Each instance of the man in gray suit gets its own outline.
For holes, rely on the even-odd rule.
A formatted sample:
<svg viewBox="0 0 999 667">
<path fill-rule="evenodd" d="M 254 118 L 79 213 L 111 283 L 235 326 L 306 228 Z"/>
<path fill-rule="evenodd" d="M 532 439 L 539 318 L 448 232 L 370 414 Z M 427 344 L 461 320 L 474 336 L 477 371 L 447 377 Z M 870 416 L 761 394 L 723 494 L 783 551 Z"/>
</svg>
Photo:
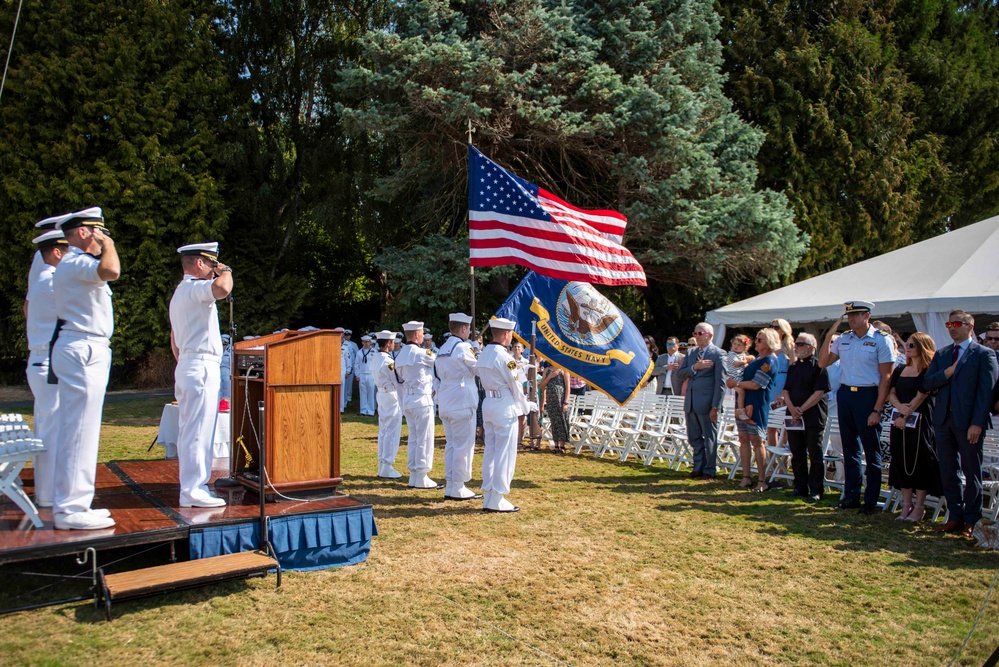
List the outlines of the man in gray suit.
<svg viewBox="0 0 999 667">
<path fill-rule="evenodd" d="M 925 375 L 924 384 L 926 391 L 938 389 L 933 412 L 933 419 L 942 485 L 949 509 L 949 520 L 937 530 L 971 537 L 974 526 L 982 516 L 983 498 L 982 466 L 983 460 L 983 433 L 989 426 L 991 396 L 999 371 L 995 353 L 973 340 L 974 319 L 970 314 L 959 310 L 950 313 L 946 325 L 953 344 L 944 347 L 936 353 Z M 964 473 L 965 487 L 962 495 L 959 469 Z"/>
<path fill-rule="evenodd" d="M 713 326 L 703 322 L 695 326 L 694 335 L 697 346 L 689 350 L 680 368 L 675 373 L 679 382 L 689 379 L 684 401 L 688 439 L 694 453 L 693 470 L 689 476 L 693 479 L 712 480 L 716 473 L 719 412 L 722 407 L 725 386 L 722 359 L 724 352 L 712 343 Z"/>
</svg>

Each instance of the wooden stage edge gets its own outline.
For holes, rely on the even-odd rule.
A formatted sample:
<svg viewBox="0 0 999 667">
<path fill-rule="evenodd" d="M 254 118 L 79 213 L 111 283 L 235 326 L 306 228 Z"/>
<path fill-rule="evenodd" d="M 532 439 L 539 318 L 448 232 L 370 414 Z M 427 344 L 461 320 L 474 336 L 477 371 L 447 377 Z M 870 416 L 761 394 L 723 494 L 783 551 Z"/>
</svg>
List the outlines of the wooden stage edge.
<svg viewBox="0 0 999 667">
<path fill-rule="evenodd" d="M 259 497 L 241 485 L 232 487 L 212 487 L 216 494 L 227 501 L 227 506 L 218 508 L 180 508 L 179 501 L 178 469 L 176 460 L 110 462 L 97 465 L 96 494 L 92 507 L 109 509 L 116 522 L 115 527 L 97 531 L 54 530 L 51 509 L 40 508 L 40 515 L 45 525 L 37 530 L 19 509 L 4 496 L 0 509 L 0 564 L 81 553 L 91 547 L 100 550 L 187 539 L 192 529 L 259 522 Z M 325 495 L 309 494 L 308 499 L 266 503 L 266 515 L 276 517 L 351 510 L 371 506 L 348 496 L 327 491 Z M 32 470 L 27 469 L 21 475 L 25 490 L 33 496 Z M 211 482 L 228 475 L 228 469 L 215 469 Z M 303 498 L 305 493 L 291 494 Z"/>
</svg>

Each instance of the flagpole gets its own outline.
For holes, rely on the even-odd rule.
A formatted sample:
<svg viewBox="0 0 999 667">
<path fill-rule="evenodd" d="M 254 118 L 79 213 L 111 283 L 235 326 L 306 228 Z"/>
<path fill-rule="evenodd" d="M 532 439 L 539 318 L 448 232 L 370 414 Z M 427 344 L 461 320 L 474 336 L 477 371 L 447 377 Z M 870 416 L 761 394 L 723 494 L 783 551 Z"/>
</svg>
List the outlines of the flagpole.
<svg viewBox="0 0 999 667">
<path fill-rule="evenodd" d="M 539 417 L 540 409 L 540 396 L 538 390 L 538 358 L 536 348 L 536 321 L 532 321 L 530 341 L 528 383 L 530 395 L 529 400 L 539 403 L 538 410 L 528 415 L 529 425 L 528 434 L 529 444 L 532 449 L 540 449 L 541 441 L 541 430 Z"/>
<path fill-rule="evenodd" d="M 470 313 L 472 320 L 470 330 L 470 338 L 475 341 L 476 333 L 475 279 L 474 265 L 470 262 Z M 467 119 L 467 138 L 469 148 L 472 144 L 472 135 L 475 130 L 472 125 L 471 119 Z M 470 217 L 466 209 L 466 227 L 469 231 L 470 237 Z M 468 187 L 471 188 L 470 173 L 469 168 L 469 183 Z"/>
</svg>

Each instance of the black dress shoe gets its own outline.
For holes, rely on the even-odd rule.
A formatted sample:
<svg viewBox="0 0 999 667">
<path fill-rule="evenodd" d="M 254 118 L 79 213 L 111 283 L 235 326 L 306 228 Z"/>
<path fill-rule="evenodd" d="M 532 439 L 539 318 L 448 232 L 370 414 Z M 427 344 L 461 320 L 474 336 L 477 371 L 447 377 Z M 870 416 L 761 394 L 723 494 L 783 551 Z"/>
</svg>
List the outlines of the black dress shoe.
<svg viewBox="0 0 999 667">
<path fill-rule="evenodd" d="M 819 494 L 814 494 L 810 495 L 806 495 L 804 499 L 807 501 L 812 502 L 819 502 L 822 498 L 823 497 Z"/>
<path fill-rule="evenodd" d="M 446 500 L 461 501 L 480 499 L 484 498 L 482 494 L 476 494 L 469 497 L 458 497 L 445 495 L 444 498 Z"/>
<path fill-rule="evenodd" d="M 804 497 L 808 495 L 807 491 L 802 490 L 798 489 L 793 490 L 785 491 L 785 495 L 796 497 Z"/>
<path fill-rule="evenodd" d="M 519 512 L 520 510 L 519 506 L 514 506 L 513 508 L 508 510 L 504 510 L 485 508 L 484 507 L 482 511 L 486 513 L 512 513 Z"/>
<path fill-rule="evenodd" d="M 862 504 L 859 498 L 857 498 L 850 500 L 841 500 L 835 507 L 840 510 L 855 509 L 862 507 Z"/>
<path fill-rule="evenodd" d="M 876 504 L 872 503 L 864 503 L 859 510 L 859 514 L 863 515 L 868 516 L 875 514 L 877 510 Z"/>
<path fill-rule="evenodd" d="M 687 475 L 691 479 L 699 479 L 703 477 L 705 475 L 701 472 L 692 472 Z"/>
</svg>

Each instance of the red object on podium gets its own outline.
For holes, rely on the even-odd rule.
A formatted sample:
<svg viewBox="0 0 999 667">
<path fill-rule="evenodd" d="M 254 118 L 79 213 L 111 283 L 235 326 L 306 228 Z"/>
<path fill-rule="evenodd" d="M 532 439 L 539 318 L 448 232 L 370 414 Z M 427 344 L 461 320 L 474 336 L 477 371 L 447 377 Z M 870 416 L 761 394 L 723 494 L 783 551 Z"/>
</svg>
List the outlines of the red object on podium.
<svg viewBox="0 0 999 667">
<path fill-rule="evenodd" d="M 228 412 L 230 409 L 230 404 L 228 399 L 222 398 L 219 403 L 219 412 Z"/>
</svg>

